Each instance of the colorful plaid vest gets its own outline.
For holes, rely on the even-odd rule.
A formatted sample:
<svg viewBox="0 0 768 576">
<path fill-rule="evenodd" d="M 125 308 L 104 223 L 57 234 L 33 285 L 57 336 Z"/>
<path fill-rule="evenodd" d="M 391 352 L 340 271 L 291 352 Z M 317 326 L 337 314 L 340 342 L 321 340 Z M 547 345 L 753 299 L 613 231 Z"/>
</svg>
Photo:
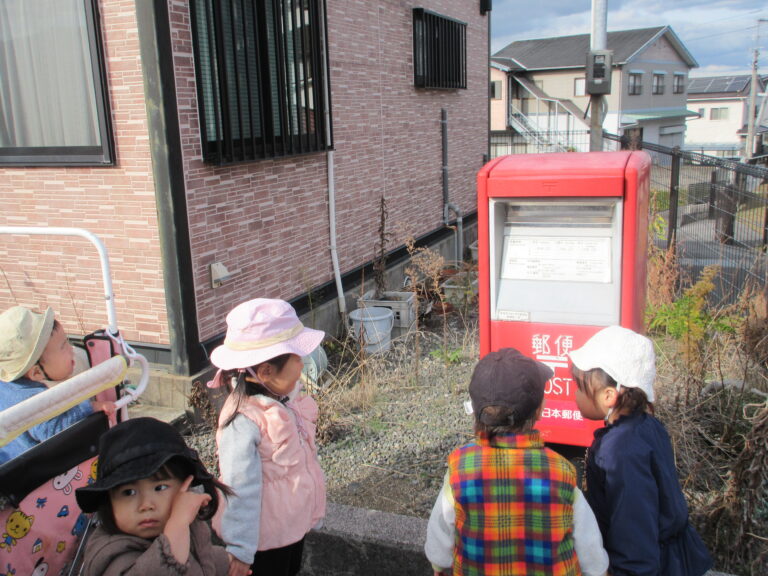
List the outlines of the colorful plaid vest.
<svg viewBox="0 0 768 576">
<path fill-rule="evenodd" d="M 574 467 L 565 459 L 550 449 L 545 448 L 538 432 L 497 436 L 491 441 L 481 434 L 472 442 L 453 451 L 448 457 L 449 477 L 455 501 L 457 537 L 454 552 L 454 575 L 471 576 L 500 576 L 515 575 L 538 576 L 577 576 L 581 573 L 574 547 L 573 534 L 573 506 L 575 498 L 576 474 Z"/>
</svg>

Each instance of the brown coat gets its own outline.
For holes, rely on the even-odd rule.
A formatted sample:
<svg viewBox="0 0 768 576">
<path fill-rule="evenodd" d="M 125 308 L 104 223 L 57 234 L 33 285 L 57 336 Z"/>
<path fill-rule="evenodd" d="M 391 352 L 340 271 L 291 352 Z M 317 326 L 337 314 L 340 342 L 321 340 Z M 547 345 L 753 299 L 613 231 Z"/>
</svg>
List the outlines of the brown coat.
<svg viewBox="0 0 768 576">
<path fill-rule="evenodd" d="M 212 545 L 210 528 L 203 521 L 195 521 L 190 527 L 190 556 L 186 565 L 182 565 L 173 557 L 167 538 L 163 535 L 151 540 L 125 534 L 109 534 L 100 527 L 91 534 L 86 545 L 82 574 L 86 576 L 218 576 L 226 576 L 228 571 L 228 556 L 224 548 Z"/>
</svg>

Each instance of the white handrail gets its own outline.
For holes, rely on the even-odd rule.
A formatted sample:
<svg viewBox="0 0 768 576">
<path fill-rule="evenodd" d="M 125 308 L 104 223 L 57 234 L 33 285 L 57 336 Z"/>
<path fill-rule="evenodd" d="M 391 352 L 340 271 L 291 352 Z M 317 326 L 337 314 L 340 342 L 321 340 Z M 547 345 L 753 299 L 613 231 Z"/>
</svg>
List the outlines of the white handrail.
<svg viewBox="0 0 768 576">
<path fill-rule="evenodd" d="M 107 249 L 100 239 L 88 230 L 70 227 L 0 226 L 0 234 L 76 236 L 86 239 L 96 247 L 100 259 L 108 323 L 107 335 L 116 342 L 129 367 L 136 361 L 141 367 L 142 373 L 138 384 L 134 389 L 124 388 L 122 397 L 116 401 L 116 408 L 122 410 L 123 419 L 128 419 L 126 407 L 143 393 L 149 381 L 149 364 L 145 357 L 135 352 L 132 347 L 125 342 L 118 330 L 110 268 Z M 66 382 L 75 381 L 75 387 L 79 381 L 77 375 Z M 76 402 L 58 412 L 63 412 L 80 402 Z M 4 419 L 9 410 L 0 413 L 0 419 Z M 59 390 L 60 384 L 50 390 Z M 45 391 L 37 396 L 42 396 L 49 391 Z"/>
<path fill-rule="evenodd" d="M 71 227 L 32 227 L 0 226 L 0 234 L 41 235 L 57 235 L 78 236 L 89 240 L 96 248 L 100 257 L 108 322 L 109 333 L 114 335 L 118 333 L 113 291 L 107 250 L 101 240 L 92 233 L 84 229 Z"/>
</svg>

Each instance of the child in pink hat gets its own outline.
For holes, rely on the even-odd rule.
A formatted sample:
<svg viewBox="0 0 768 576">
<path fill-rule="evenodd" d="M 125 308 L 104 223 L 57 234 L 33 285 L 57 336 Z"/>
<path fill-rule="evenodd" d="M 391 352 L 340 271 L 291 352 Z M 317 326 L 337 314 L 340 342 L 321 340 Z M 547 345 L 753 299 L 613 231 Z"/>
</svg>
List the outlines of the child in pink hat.
<svg viewBox="0 0 768 576">
<path fill-rule="evenodd" d="M 315 429 L 318 409 L 314 400 L 308 395 L 299 395 L 303 356 L 309 355 L 322 341 L 325 333 L 303 326 L 291 305 L 282 300 L 255 299 L 236 306 L 227 316 L 227 331 L 224 343 L 212 352 L 211 361 L 219 370 L 209 387 L 226 386 L 230 393 L 221 411 L 216 438 L 222 481 L 232 488 L 235 495 L 229 498 L 226 508 L 214 523 L 230 555 L 230 576 L 293 575 L 300 571 L 305 534 L 324 519 L 326 498 L 324 478 L 317 456 Z"/>
</svg>

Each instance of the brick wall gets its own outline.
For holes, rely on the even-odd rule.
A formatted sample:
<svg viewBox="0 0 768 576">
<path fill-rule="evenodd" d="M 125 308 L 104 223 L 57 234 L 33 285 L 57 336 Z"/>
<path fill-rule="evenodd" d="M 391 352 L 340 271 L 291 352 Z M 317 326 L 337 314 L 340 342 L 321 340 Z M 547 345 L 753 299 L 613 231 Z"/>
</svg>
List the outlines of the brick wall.
<svg viewBox="0 0 768 576">
<path fill-rule="evenodd" d="M 412 9 L 417 3 L 398 0 L 371 2 L 336 0 L 328 3 L 328 28 L 336 177 L 338 251 L 342 272 L 371 260 L 377 238 L 379 197 L 385 195 L 389 209 L 389 229 L 395 234 L 389 248 L 396 248 L 409 234 L 417 237 L 441 226 L 443 212 L 442 193 L 440 109 L 448 111 L 450 200 L 466 213 L 476 209 L 475 175 L 481 166 L 487 140 L 487 63 L 488 19 L 479 15 L 478 3 L 461 0 L 437 0 L 417 5 L 467 23 L 468 90 L 416 90 L 413 86 Z M 240 301 L 258 296 L 290 298 L 332 279 L 329 239 L 326 154 L 318 154 L 221 168 L 203 164 L 201 156 L 189 17 L 185 1 L 170 2 L 177 84 L 200 334 L 202 341 L 223 332 L 226 312 Z M 215 290 L 210 287 L 209 265 L 217 260 L 236 273 L 232 281 Z"/>
<path fill-rule="evenodd" d="M 100 237 L 109 252 L 117 313 L 118 325 L 127 339 L 160 344 L 168 344 L 166 310 L 157 227 L 156 209 L 146 122 L 143 81 L 135 16 L 135 0 L 102 0 L 100 7 L 117 162 L 115 167 L 81 168 L 52 167 L 18 168 L 0 168 L 0 197 L 3 203 L 0 224 L 12 226 L 60 226 L 85 228 Z M 107 321 L 101 272 L 96 249 L 86 240 L 79 238 L 0 236 L 0 310 L 16 304 L 38 307 L 52 306 L 70 334 L 80 335 L 105 326 Z"/>
<path fill-rule="evenodd" d="M 478 2 L 462 0 L 432 0 L 417 5 L 467 23 L 468 90 L 417 90 L 413 87 L 411 10 L 417 3 L 403 0 L 335 0 L 328 3 L 328 27 L 335 149 L 338 249 L 342 272 L 371 260 L 377 238 L 379 197 L 385 195 L 389 208 L 389 229 L 395 234 L 389 248 L 396 248 L 408 235 L 419 236 L 442 226 L 442 201 L 440 108 L 448 110 L 450 200 L 467 213 L 476 209 L 475 177 L 486 151 L 488 18 L 479 15 Z M 327 156 L 316 154 L 221 168 L 202 163 L 188 1 L 169 0 L 178 104 L 200 338 L 204 340 L 223 332 L 226 312 L 242 300 L 259 296 L 291 298 L 332 279 L 329 243 Z M 0 168 L 1 225 L 83 226 L 102 238 L 110 254 L 119 325 L 127 339 L 166 346 L 169 342 L 155 201 L 134 0 L 101 0 L 101 10 L 118 165 L 106 168 Z M 106 324 L 100 272 L 94 249 L 85 240 L 0 238 L 0 305 L 54 306 L 71 334 L 82 334 Z M 217 290 L 210 287 L 209 264 L 222 261 L 235 277 Z"/>
</svg>

